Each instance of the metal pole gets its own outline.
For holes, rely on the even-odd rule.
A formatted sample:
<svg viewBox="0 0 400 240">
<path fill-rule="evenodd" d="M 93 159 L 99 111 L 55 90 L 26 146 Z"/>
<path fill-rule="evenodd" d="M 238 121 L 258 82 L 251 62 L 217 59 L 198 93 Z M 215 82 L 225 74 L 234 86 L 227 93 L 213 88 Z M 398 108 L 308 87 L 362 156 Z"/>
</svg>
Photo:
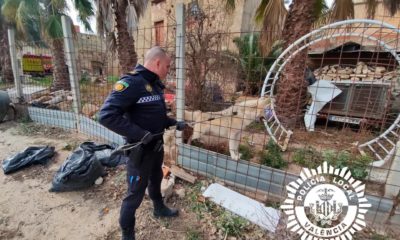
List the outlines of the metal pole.
<svg viewBox="0 0 400 240">
<path fill-rule="evenodd" d="M 184 120 L 185 98 L 185 5 L 182 3 L 178 3 L 176 6 L 176 20 L 177 24 L 176 31 L 176 84 L 177 88 L 176 93 L 177 120 L 179 121 Z M 177 132 L 176 140 L 176 144 L 182 144 L 182 132 Z"/>
<path fill-rule="evenodd" d="M 66 58 L 68 67 L 70 83 L 73 99 L 73 110 L 76 116 L 76 127 L 79 132 L 80 126 L 79 115 L 81 107 L 80 89 L 79 89 L 77 69 L 75 53 L 75 49 L 73 43 L 73 39 L 71 27 L 72 24 L 70 19 L 66 16 L 62 16 L 62 24 L 64 39 L 64 45 Z"/>
<path fill-rule="evenodd" d="M 14 79 L 16 91 L 16 95 L 18 99 L 19 103 L 23 101 L 23 93 L 21 79 L 18 62 L 16 49 L 15 40 L 15 30 L 9 27 L 8 32 L 8 38 L 10 51 L 11 63 L 12 66 Z"/>
</svg>

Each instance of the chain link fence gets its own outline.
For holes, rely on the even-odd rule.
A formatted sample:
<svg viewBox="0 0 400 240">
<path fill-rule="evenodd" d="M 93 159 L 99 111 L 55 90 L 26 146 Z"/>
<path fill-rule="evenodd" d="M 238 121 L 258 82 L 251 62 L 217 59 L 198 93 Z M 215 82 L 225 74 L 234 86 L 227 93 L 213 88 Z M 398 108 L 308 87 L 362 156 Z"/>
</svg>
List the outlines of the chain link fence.
<svg viewBox="0 0 400 240">
<path fill-rule="evenodd" d="M 218 19 L 218 9 L 209 9 L 199 16 L 188 16 L 181 8 L 174 17 L 172 25 L 141 29 L 133 33 L 139 63 L 142 63 L 146 50 L 155 45 L 163 46 L 173 57 L 174 61 L 170 74 L 165 81 L 166 86 L 165 99 L 171 116 L 187 121 L 190 126 L 181 135 L 173 129 L 165 131 L 165 163 L 178 165 L 195 173 L 217 180 L 238 191 L 271 206 L 279 206 L 287 195 L 287 185 L 297 179 L 303 167 L 315 169 L 325 161 L 337 168 L 348 167 L 354 179 L 365 182 L 367 199 L 372 205 L 366 216 L 367 226 L 389 233 L 398 229 L 400 222 L 398 211 L 400 183 L 399 124 L 399 63 L 398 26 L 392 29 L 383 26 L 356 22 L 349 25 L 331 26 L 324 32 L 316 33 L 285 50 L 282 42 L 276 42 L 267 54 L 263 49 L 263 32 L 226 32 L 223 19 Z M 22 91 L 22 97 L 9 82 L 1 81 L 0 86 L 16 98 L 23 97 L 32 119 L 37 122 L 76 130 L 94 139 L 123 144 L 123 138 L 102 127 L 97 121 L 97 114 L 101 105 L 122 73 L 118 57 L 109 42 L 95 35 L 73 33 L 64 25 L 65 38 L 39 43 L 27 43 L 18 48 Z M 283 78 L 291 79 L 290 68 L 297 64 L 290 58 L 300 51 L 307 51 L 302 64 L 304 71 L 296 73 L 300 78 L 298 84 L 303 92 L 294 98 L 284 95 L 285 85 L 281 83 Z M 301 111 L 293 118 L 295 127 L 287 127 L 291 121 L 283 122 L 277 121 L 286 105 L 279 102 L 298 103 L 294 106 Z M 315 104 L 324 103 L 320 111 L 313 111 Z M 322 99 L 315 96 L 327 89 L 328 94 L 322 95 Z M 330 87 L 319 86 L 322 80 Z M 359 146 L 363 143 L 367 143 L 362 151 Z M 60 48 L 69 45 L 63 52 Z M 160 40 L 159 32 L 164 34 Z"/>
</svg>

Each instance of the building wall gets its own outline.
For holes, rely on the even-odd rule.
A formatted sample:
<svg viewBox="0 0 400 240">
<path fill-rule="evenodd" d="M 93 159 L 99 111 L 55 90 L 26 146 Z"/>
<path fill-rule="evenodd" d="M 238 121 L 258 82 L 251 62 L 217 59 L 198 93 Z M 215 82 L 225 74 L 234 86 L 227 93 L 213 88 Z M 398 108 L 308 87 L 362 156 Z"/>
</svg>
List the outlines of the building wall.
<svg viewBox="0 0 400 240">
<path fill-rule="evenodd" d="M 144 16 L 139 21 L 138 30 L 135 34 L 135 39 L 139 57 L 139 62 L 142 61 L 146 49 L 154 46 L 156 41 L 154 24 L 160 21 L 164 21 L 164 46 L 169 50 L 174 51 L 175 37 L 175 27 L 176 23 L 175 18 L 175 6 L 179 3 L 183 3 L 188 7 L 193 0 L 166 0 L 158 3 L 153 3 L 150 1 Z M 232 35 L 232 38 L 253 30 L 259 29 L 254 22 L 254 15 L 257 7 L 261 0 L 238 0 L 236 3 L 236 9 L 231 13 L 227 13 L 224 11 L 220 11 L 219 18 L 225 22 L 221 25 L 221 32 Z M 219 0 L 198 0 L 200 8 L 204 10 L 223 4 L 223 2 Z M 232 48 L 232 41 L 226 41 L 224 48 Z"/>
</svg>

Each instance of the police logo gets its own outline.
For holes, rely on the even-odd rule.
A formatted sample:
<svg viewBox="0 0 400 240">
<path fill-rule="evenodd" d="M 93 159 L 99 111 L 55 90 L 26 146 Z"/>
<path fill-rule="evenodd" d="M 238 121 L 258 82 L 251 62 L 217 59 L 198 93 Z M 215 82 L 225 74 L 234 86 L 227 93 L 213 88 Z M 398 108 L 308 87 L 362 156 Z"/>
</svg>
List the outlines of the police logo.
<svg viewBox="0 0 400 240">
<path fill-rule="evenodd" d="M 120 80 L 120 81 L 117 82 L 114 86 L 114 90 L 118 92 L 122 92 L 123 91 L 130 86 L 129 85 L 129 84 L 125 82 Z"/>
<path fill-rule="evenodd" d="M 150 84 L 146 84 L 145 87 L 147 91 L 151 93 L 153 89 L 152 88 Z"/>
<path fill-rule="evenodd" d="M 316 169 L 303 168 L 299 179 L 290 183 L 286 187 L 288 193 L 288 197 L 280 207 L 288 216 L 287 228 L 296 233 L 300 234 L 302 239 L 343 239 L 352 239 L 353 234 L 365 227 L 365 214 L 370 205 L 364 195 L 365 185 L 351 176 L 350 170 L 346 167 L 342 169 L 336 169 L 325 162 Z"/>
</svg>

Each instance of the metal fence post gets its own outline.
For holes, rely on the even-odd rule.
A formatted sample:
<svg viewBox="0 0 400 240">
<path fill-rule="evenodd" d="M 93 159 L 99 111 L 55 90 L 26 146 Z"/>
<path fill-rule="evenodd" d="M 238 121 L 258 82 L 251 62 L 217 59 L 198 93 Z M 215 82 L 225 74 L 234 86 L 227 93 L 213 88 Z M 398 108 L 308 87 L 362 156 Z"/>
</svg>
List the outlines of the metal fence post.
<svg viewBox="0 0 400 240">
<path fill-rule="evenodd" d="M 176 95 L 176 104 L 177 110 L 176 115 L 178 121 L 184 120 L 185 98 L 185 38 L 185 6 L 182 2 L 176 5 L 176 21 L 177 25 L 176 30 L 176 88 L 177 86 Z M 176 144 L 182 144 L 182 132 L 177 132 L 176 140 Z"/>
<path fill-rule="evenodd" d="M 70 19 L 66 16 L 62 16 L 62 24 L 64 39 L 64 44 L 65 52 L 68 68 L 71 88 L 73 99 L 73 110 L 76 116 L 76 127 L 79 132 L 80 126 L 79 115 L 81 108 L 81 104 L 80 91 L 79 87 L 77 69 L 75 53 L 75 49 L 73 43 L 73 39 L 71 27 L 72 24 Z"/>
<path fill-rule="evenodd" d="M 18 99 L 19 103 L 23 101 L 23 92 L 21 78 L 20 73 L 17 56 L 15 41 L 15 29 L 9 28 L 8 31 L 8 38 L 10 51 L 11 63 L 12 66 L 14 79 L 16 91 L 16 95 Z"/>
</svg>

